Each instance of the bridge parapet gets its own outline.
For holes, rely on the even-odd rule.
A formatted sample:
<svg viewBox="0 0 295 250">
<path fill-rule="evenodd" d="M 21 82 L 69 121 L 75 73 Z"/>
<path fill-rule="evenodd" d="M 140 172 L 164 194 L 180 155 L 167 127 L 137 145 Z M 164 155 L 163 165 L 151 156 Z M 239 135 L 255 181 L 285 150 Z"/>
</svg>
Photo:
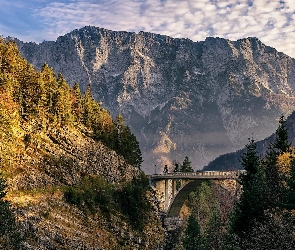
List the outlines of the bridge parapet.
<svg viewBox="0 0 295 250">
<path fill-rule="evenodd" d="M 244 170 L 237 170 L 235 171 L 207 171 L 187 172 L 177 172 L 161 174 L 155 174 L 150 176 L 151 181 L 152 180 L 163 179 L 197 179 L 204 178 L 209 179 L 218 178 L 216 179 L 228 178 L 232 179 L 233 178 L 238 178 L 239 174 L 247 172 Z"/>
</svg>

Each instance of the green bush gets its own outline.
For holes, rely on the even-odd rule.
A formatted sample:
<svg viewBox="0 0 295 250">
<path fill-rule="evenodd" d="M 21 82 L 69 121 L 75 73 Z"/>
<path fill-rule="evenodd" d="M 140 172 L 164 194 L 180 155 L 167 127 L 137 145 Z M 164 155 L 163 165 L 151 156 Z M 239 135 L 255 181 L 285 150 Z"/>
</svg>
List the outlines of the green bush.
<svg viewBox="0 0 295 250">
<path fill-rule="evenodd" d="M 119 188 L 106 182 L 103 176 L 90 176 L 84 177 L 78 185 L 72 186 L 67 188 L 64 194 L 66 201 L 77 206 L 86 212 L 95 213 L 100 209 L 105 215 L 109 215 L 110 213 L 119 212 L 127 219 L 132 227 L 136 230 L 142 229 L 147 221 L 151 210 L 151 206 L 149 202 L 146 198 L 146 193 L 149 187 L 149 179 L 142 173 L 139 177 L 135 178 L 130 181 L 125 183 Z"/>
<path fill-rule="evenodd" d="M 70 203 L 77 205 L 81 209 L 87 210 L 91 212 L 91 213 L 96 212 L 98 207 L 103 213 L 109 213 L 114 208 L 113 191 L 114 190 L 113 186 L 106 182 L 103 176 L 88 176 L 83 178 L 79 185 L 74 186 L 67 188 L 64 195 L 66 200 Z"/>
<path fill-rule="evenodd" d="M 146 193 L 149 187 L 149 181 L 147 177 L 142 173 L 139 177 L 135 178 L 130 182 L 126 182 L 120 191 L 118 196 L 122 213 L 127 216 L 130 222 L 134 229 L 142 229 L 150 214 L 151 206 L 149 202 L 146 198 Z"/>
</svg>

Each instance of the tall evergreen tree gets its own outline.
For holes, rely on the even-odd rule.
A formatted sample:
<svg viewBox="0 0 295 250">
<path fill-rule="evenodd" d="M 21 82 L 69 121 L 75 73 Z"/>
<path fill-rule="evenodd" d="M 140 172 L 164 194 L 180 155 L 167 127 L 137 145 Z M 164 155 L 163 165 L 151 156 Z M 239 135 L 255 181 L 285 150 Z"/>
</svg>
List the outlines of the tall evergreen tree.
<svg viewBox="0 0 295 250">
<path fill-rule="evenodd" d="M 267 199 L 268 207 L 273 208 L 277 206 L 281 206 L 283 202 L 285 189 L 284 185 L 285 177 L 279 170 L 278 157 L 284 153 L 289 152 L 291 144 L 288 141 L 288 131 L 286 127 L 286 121 L 282 115 L 279 121 L 279 126 L 277 130 L 276 130 L 274 143 L 271 143 L 264 159 L 263 163 L 265 170 L 267 184 L 267 188 L 265 191 L 265 196 Z"/>
<path fill-rule="evenodd" d="M 198 250 L 202 249 L 202 237 L 199 225 L 195 215 L 193 214 L 191 214 L 188 219 L 187 225 L 186 229 L 184 233 L 183 245 L 185 249 L 186 250 Z"/>
<path fill-rule="evenodd" d="M 289 141 L 288 134 L 288 130 L 286 126 L 286 121 L 283 115 L 282 115 L 279 120 L 279 126 L 275 134 L 276 135 L 275 140 L 273 144 L 273 148 L 276 149 L 278 154 L 284 153 L 289 151 L 291 144 Z"/>
<path fill-rule="evenodd" d="M 65 80 L 62 74 L 60 73 L 57 80 L 58 86 L 56 93 L 56 96 L 54 104 L 54 113 L 59 123 L 68 123 L 73 120 L 72 119 L 72 110 L 71 95 L 71 91 L 69 86 Z"/>
<path fill-rule="evenodd" d="M 138 141 L 137 140 L 136 136 L 131 132 L 129 127 L 128 126 L 124 126 L 123 130 L 120 137 L 121 137 L 121 145 L 119 149 L 118 148 L 118 153 L 122 155 L 128 163 L 134 166 L 139 167 L 140 167 L 141 164 L 143 160 L 142 161 L 142 156 Z"/>
<path fill-rule="evenodd" d="M 256 149 L 256 143 L 252 138 L 246 146 L 246 152 L 242 155 L 241 159 L 241 163 L 244 169 L 247 171 L 246 174 L 241 174 L 239 178 L 239 183 L 242 185 L 243 191 L 240 198 L 235 207 L 231 221 L 231 232 L 234 232 L 240 236 L 244 235 L 248 230 L 251 230 L 251 227 L 256 220 L 261 220 L 263 216 L 263 212 L 266 207 L 266 202 L 264 198 L 265 186 L 265 181 L 264 172 L 261 166 L 261 162 Z"/>
<path fill-rule="evenodd" d="M 76 82 L 73 87 L 72 91 L 73 99 L 72 104 L 72 108 L 74 119 L 77 122 L 81 122 L 82 120 L 83 105 L 82 100 L 82 95 L 80 87 L 78 83 Z"/>
<path fill-rule="evenodd" d="M 48 117 L 51 121 L 54 120 L 54 116 L 55 112 L 54 107 L 56 100 L 58 85 L 53 69 L 48 66 L 49 65 L 45 63 L 42 68 L 40 73 L 40 77 L 42 78 L 44 88 L 45 96 L 44 100 L 45 105 L 44 106 L 44 110 Z"/>
<path fill-rule="evenodd" d="M 185 158 L 182 165 L 180 169 L 181 172 L 194 172 L 193 168 L 191 166 L 191 162 L 189 160 L 188 156 L 185 156 Z"/>
<path fill-rule="evenodd" d="M 83 96 L 83 118 L 82 120 L 85 125 L 90 128 L 93 126 L 93 120 L 94 108 L 94 104 L 91 89 L 90 85 L 88 85 L 86 90 Z"/>
</svg>

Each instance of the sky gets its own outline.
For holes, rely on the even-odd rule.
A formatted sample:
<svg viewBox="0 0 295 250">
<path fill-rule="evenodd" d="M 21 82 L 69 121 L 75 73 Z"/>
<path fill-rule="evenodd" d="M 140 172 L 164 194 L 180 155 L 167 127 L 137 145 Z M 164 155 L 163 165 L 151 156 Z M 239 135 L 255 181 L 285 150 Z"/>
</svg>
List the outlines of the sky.
<svg viewBox="0 0 295 250">
<path fill-rule="evenodd" d="M 143 31 L 165 35 L 175 38 L 188 38 L 194 41 L 204 41 L 206 37 L 219 37 L 235 41 L 242 38 L 251 37 L 257 37 L 265 44 L 275 48 L 279 51 L 295 58 L 295 0 L 289 0 L 190 0 L 63 0 L 0 0 L 0 34 L 4 37 L 11 36 L 26 42 L 56 41 L 57 37 L 88 25 L 116 31 L 125 31 L 136 32 Z"/>
</svg>

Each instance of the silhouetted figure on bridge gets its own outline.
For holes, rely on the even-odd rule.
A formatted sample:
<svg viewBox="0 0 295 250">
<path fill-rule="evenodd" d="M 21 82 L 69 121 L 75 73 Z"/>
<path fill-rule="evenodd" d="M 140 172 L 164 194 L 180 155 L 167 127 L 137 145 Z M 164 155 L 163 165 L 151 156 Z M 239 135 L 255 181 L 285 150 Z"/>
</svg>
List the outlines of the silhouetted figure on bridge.
<svg viewBox="0 0 295 250">
<path fill-rule="evenodd" d="M 166 164 L 164 167 L 163 173 L 166 174 L 168 173 L 168 168 Z"/>
</svg>

